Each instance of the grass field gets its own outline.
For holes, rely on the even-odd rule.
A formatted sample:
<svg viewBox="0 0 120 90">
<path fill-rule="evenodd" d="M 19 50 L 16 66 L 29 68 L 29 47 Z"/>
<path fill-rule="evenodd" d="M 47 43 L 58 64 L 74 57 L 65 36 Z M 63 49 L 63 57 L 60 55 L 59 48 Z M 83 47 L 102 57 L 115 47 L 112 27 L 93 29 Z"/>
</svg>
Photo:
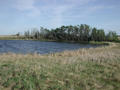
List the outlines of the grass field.
<svg viewBox="0 0 120 90">
<path fill-rule="evenodd" d="M 20 36 L 12 35 L 0 35 L 0 40 L 24 40 L 26 38 L 24 36 Z"/>
<path fill-rule="evenodd" d="M 25 55 L 8 53 L 9 54 L 1 54 L 0 57 L 0 90 L 120 90 L 120 44 L 116 43 L 111 43 L 110 46 L 98 47 L 99 48 L 82 49 L 74 51 L 65 51 L 61 53 L 50 54 L 46 55 L 30 54 Z"/>
</svg>

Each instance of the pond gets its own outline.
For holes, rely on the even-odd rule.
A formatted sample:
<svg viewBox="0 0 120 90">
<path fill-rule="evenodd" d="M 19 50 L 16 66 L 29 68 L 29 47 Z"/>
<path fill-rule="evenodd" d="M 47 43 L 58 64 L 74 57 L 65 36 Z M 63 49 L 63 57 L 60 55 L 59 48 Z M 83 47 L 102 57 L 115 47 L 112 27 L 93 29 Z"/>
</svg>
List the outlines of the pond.
<svg viewBox="0 0 120 90">
<path fill-rule="evenodd" d="M 84 44 L 74 43 L 57 42 L 46 42 L 40 41 L 24 40 L 0 40 L 0 53 L 6 53 L 10 52 L 15 53 L 20 53 L 24 54 L 31 53 L 46 54 L 51 53 L 60 52 L 66 50 L 74 50 L 82 48 L 92 48 L 90 47 L 95 48 L 99 46 L 99 45 Z"/>
</svg>

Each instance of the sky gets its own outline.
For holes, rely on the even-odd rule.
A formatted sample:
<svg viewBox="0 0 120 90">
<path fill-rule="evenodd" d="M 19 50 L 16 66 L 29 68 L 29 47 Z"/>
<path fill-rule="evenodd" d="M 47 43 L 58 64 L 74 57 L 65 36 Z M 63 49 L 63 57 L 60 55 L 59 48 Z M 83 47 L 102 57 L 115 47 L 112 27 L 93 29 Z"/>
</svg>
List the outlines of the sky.
<svg viewBox="0 0 120 90">
<path fill-rule="evenodd" d="M 120 0 L 0 0 L 0 35 L 6 35 L 15 34 L 19 32 L 23 33 L 25 31 L 32 28 L 38 28 L 38 30 L 41 26 L 49 29 L 59 27 L 63 25 L 74 25 L 87 24 L 91 26 L 92 27 L 96 27 L 100 29 L 104 29 L 106 32 L 111 31 L 116 31 L 119 35 L 120 33 Z"/>
</svg>

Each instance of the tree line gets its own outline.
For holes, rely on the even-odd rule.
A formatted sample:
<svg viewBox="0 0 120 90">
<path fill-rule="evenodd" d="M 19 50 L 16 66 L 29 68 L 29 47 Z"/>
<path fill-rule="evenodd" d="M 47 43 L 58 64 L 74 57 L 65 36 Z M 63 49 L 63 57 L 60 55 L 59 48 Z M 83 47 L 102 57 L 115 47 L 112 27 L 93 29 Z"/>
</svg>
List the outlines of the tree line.
<svg viewBox="0 0 120 90">
<path fill-rule="evenodd" d="M 88 41 L 86 42 L 93 41 L 116 41 L 118 40 L 118 36 L 117 36 L 116 32 L 110 31 L 110 32 L 106 34 L 104 30 L 102 29 L 98 29 L 94 27 L 95 28 L 89 27 L 91 26 L 84 24 L 80 24 L 82 25 L 72 26 L 73 25 L 66 26 L 62 26 L 58 28 L 54 29 L 49 29 L 41 27 L 39 31 L 37 28 L 33 28 L 32 30 L 28 30 L 24 32 L 24 35 L 26 39 L 33 39 L 38 40 L 45 39 L 49 40 L 62 41 L 78 41 L 76 42 L 84 41 Z"/>
</svg>

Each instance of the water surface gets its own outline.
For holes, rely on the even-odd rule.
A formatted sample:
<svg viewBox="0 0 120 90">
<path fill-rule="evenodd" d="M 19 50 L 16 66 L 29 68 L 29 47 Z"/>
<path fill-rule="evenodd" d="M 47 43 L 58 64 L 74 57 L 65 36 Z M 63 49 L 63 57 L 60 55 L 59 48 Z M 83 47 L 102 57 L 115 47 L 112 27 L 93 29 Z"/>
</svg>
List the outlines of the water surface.
<svg viewBox="0 0 120 90">
<path fill-rule="evenodd" d="M 10 52 L 15 53 L 20 53 L 24 54 L 31 53 L 48 54 L 49 53 L 60 52 L 66 50 L 75 50 L 81 48 L 89 48 L 93 47 L 94 48 L 98 46 L 98 45 L 83 44 L 75 43 L 71 43 L 55 42 L 43 42 L 39 41 L 23 40 L 0 40 L 0 53 L 6 53 Z"/>
</svg>

